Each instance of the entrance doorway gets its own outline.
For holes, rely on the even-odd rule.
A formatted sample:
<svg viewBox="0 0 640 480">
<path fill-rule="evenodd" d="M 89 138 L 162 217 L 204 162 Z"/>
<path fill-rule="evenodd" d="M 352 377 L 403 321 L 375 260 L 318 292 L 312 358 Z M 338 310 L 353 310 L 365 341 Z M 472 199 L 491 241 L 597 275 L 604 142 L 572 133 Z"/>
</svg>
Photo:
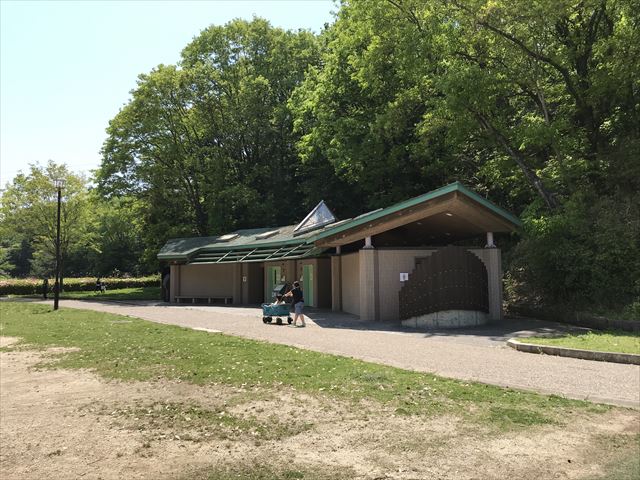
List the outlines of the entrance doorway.
<svg viewBox="0 0 640 480">
<path fill-rule="evenodd" d="M 280 284 L 281 280 L 281 275 L 282 271 L 280 266 L 271 266 L 267 268 L 267 289 L 265 297 L 265 302 L 269 303 L 273 301 L 273 290 L 276 285 Z"/>
</svg>

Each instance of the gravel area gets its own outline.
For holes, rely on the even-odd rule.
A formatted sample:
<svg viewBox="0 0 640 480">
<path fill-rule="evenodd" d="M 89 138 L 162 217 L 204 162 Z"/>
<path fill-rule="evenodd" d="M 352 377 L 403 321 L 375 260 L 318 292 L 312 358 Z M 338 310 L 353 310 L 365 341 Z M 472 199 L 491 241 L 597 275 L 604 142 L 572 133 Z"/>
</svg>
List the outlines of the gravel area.
<svg viewBox="0 0 640 480">
<path fill-rule="evenodd" d="M 500 325 L 464 330 L 429 332 L 401 329 L 394 325 L 363 322 L 351 315 L 320 311 L 310 313 L 306 328 L 262 324 L 260 308 L 201 306 L 172 306 L 155 302 L 104 302 L 65 300 L 60 303 L 64 307 L 88 309 L 132 316 L 160 323 L 171 324 L 192 328 L 220 331 L 229 334 L 362 359 L 368 361 L 437 374 L 442 376 L 575 398 L 618 405 L 640 408 L 640 366 L 619 364 L 523 353 L 507 347 L 505 341 L 511 336 L 527 336 L 534 332 L 553 332 L 566 327 L 544 322 L 518 320 Z"/>
</svg>

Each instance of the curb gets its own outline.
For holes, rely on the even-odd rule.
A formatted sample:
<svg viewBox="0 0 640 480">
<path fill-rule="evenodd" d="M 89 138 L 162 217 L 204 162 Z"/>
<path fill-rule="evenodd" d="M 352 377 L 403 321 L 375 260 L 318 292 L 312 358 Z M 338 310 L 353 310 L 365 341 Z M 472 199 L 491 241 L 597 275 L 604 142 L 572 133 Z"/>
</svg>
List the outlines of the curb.
<svg viewBox="0 0 640 480">
<path fill-rule="evenodd" d="M 521 342 L 514 338 L 507 340 L 507 345 L 519 351 L 530 353 L 534 353 L 552 355 L 582 359 L 587 360 L 600 361 L 625 364 L 640 365 L 640 354 L 634 354 L 611 352 L 604 352 L 543 345 L 525 343 Z"/>
</svg>

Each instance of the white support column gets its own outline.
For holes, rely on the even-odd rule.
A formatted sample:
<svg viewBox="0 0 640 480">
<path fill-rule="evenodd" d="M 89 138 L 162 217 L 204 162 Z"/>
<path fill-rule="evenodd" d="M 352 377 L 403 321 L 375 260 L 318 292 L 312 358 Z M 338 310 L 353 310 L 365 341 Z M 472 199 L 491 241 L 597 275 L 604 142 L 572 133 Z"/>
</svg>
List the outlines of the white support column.
<svg viewBox="0 0 640 480">
<path fill-rule="evenodd" d="M 341 247 L 339 244 L 336 248 L 336 255 L 341 255 Z"/>
<path fill-rule="evenodd" d="M 365 244 L 363 248 L 366 249 L 373 249 L 372 240 L 370 236 L 366 236 L 368 237 L 365 237 Z"/>
<path fill-rule="evenodd" d="M 494 241 L 493 232 L 487 232 L 486 234 L 487 242 L 485 246 L 485 248 L 496 248 L 496 246 L 494 243 Z"/>
</svg>

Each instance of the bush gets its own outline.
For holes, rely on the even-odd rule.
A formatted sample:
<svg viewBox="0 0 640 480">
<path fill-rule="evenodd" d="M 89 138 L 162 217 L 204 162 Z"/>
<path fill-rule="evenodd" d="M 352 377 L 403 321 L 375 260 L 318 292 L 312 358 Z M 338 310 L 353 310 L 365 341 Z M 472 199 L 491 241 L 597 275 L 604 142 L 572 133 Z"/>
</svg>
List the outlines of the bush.
<svg viewBox="0 0 640 480">
<path fill-rule="evenodd" d="M 511 253 L 510 264 L 505 291 L 511 302 L 546 308 L 563 306 L 575 311 L 597 311 L 602 309 L 620 312 L 637 302 L 640 295 L 640 194 L 607 196 L 582 193 L 577 193 L 566 202 L 562 211 L 551 215 L 538 212 L 530 212 L 525 218 L 525 236 Z"/>
<path fill-rule="evenodd" d="M 42 291 L 43 279 L 33 278 L 25 279 L 8 279 L 0 280 L 0 296 L 13 295 L 41 295 Z M 161 282 L 160 276 L 149 276 L 137 278 L 101 278 L 109 290 L 128 288 L 159 287 Z M 67 292 L 78 291 L 91 291 L 95 289 L 96 283 L 96 277 L 85 277 L 83 278 L 63 278 L 63 290 Z M 49 279 L 49 289 L 52 290 L 54 285 L 54 279 Z"/>
</svg>

